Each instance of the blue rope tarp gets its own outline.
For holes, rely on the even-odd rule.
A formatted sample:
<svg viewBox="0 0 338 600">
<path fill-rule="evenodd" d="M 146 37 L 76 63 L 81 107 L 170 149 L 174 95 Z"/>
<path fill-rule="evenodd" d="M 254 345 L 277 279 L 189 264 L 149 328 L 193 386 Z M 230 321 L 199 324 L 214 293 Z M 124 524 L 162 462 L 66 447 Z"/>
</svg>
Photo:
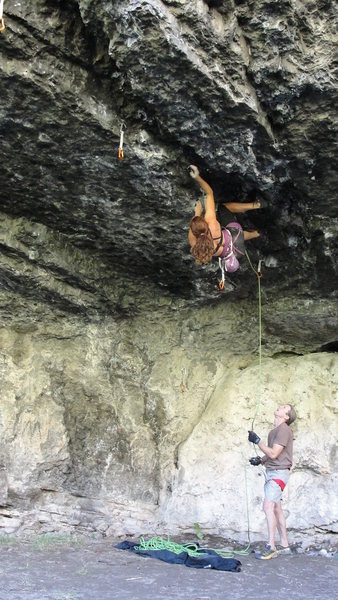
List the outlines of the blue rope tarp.
<svg viewBox="0 0 338 600">
<path fill-rule="evenodd" d="M 181 545 L 157 537 L 155 545 L 153 538 L 147 542 L 141 538 L 140 542 L 124 541 L 116 545 L 115 548 L 123 550 L 129 550 L 141 556 L 155 558 L 171 564 L 183 564 L 188 567 L 203 569 L 213 569 L 222 571 L 241 572 L 241 562 L 233 558 L 225 558 L 220 556 L 216 551 L 209 549 L 199 549 L 199 545 L 194 543 Z"/>
</svg>

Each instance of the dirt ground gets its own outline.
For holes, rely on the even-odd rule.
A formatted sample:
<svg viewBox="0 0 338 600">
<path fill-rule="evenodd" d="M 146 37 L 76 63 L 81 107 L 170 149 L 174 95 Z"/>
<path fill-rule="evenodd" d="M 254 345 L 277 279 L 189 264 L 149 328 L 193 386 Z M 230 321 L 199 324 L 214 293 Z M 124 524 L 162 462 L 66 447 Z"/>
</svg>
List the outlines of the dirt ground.
<svg viewBox="0 0 338 600">
<path fill-rule="evenodd" d="M 114 549 L 115 540 L 107 539 L 98 541 L 89 539 L 72 540 L 61 536 L 56 537 L 46 536 L 23 541 L 3 540 L 0 545 L 0 600 L 142 600 L 146 599 L 211 600 L 242 600 L 246 598 L 253 600 L 338 600 L 338 584 L 337 580 L 338 562 L 336 556 L 310 556 L 304 553 L 267 561 L 257 561 L 253 552 L 243 557 L 236 557 L 242 562 L 242 571 L 238 573 L 189 568 L 179 565 L 171 565 L 155 559 L 140 557 L 128 551 Z"/>
</svg>

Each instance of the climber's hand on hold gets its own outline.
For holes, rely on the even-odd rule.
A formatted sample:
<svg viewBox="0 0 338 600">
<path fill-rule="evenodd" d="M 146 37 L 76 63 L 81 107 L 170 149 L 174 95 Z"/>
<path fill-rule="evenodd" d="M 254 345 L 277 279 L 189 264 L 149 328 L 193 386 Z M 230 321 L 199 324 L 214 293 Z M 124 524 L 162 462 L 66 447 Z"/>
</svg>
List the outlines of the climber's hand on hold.
<svg viewBox="0 0 338 600">
<path fill-rule="evenodd" d="M 199 176 L 199 172 L 198 168 L 194 165 L 190 165 L 189 168 L 189 173 L 191 177 L 195 179 Z"/>
<path fill-rule="evenodd" d="M 251 431 L 250 431 L 247 433 L 249 434 L 248 437 L 249 442 L 251 442 L 255 444 L 259 444 L 260 440 L 260 438 L 255 432 Z"/>
</svg>

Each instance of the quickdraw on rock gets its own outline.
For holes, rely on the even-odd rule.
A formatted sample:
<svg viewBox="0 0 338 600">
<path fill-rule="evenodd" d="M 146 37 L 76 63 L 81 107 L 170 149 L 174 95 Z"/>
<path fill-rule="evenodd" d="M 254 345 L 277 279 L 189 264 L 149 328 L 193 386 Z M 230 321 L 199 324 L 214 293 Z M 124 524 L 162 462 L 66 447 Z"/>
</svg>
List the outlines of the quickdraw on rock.
<svg viewBox="0 0 338 600">
<path fill-rule="evenodd" d="M 5 25 L 5 21 L 3 17 L 3 0 L 0 0 L 0 32 L 4 31 L 6 27 Z"/>
<path fill-rule="evenodd" d="M 221 279 L 218 284 L 219 289 L 220 291 L 224 290 L 225 280 L 225 269 L 223 260 L 220 257 L 219 259 L 219 266 L 221 270 Z"/>
<path fill-rule="evenodd" d="M 185 383 L 186 373 L 186 368 L 184 367 L 182 367 L 181 372 L 182 372 L 182 376 L 181 385 L 180 389 L 182 393 L 186 392 L 187 390 Z"/>
<path fill-rule="evenodd" d="M 121 161 L 124 157 L 123 145 L 124 139 L 124 132 L 126 128 L 124 121 L 121 122 L 120 131 L 120 140 L 118 152 L 118 157 Z"/>
</svg>

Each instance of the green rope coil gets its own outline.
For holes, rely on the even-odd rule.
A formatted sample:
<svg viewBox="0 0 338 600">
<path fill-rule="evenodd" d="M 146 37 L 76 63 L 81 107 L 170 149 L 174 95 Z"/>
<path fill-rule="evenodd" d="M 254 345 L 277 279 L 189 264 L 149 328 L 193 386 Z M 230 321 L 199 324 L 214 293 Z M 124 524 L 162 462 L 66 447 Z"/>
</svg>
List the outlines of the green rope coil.
<svg viewBox="0 0 338 600">
<path fill-rule="evenodd" d="M 199 557 L 204 553 L 208 553 L 211 549 L 223 558 L 230 558 L 235 555 L 239 555 L 243 556 L 249 554 L 250 540 L 246 548 L 241 550 L 233 550 L 219 549 L 207 547 L 200 547 L 195 543 L 181 544 L 170 541 L 169 535 L 167 539 L 165 539 L 160 536 L 154 536 L 147 540 L 140 536 L 140 544 L 134 548 L 135 550 L 142 551 L 154 551 L 167 550 L 176 554 L 180 554 L 184 552 L 193 557 Z"/>
<path fill-rule="evenodd" d="M 134 548 L 137 550 L 144 551 L 150 550 L 154 551 L 159 550 L 168 550 L 176 554 L 181 554 L 179 553 L 186 552 L 190 556 L 200 556 L 199 548 L 197 544 L 193 543 L 185 544 L 180 544 L 170 541 L 169 535 L 167 540 L 159 536 L 154 536 L 148 540 L 145 540 L 142 536 L 140 539 L 140 545 Z"/>
</svg>

